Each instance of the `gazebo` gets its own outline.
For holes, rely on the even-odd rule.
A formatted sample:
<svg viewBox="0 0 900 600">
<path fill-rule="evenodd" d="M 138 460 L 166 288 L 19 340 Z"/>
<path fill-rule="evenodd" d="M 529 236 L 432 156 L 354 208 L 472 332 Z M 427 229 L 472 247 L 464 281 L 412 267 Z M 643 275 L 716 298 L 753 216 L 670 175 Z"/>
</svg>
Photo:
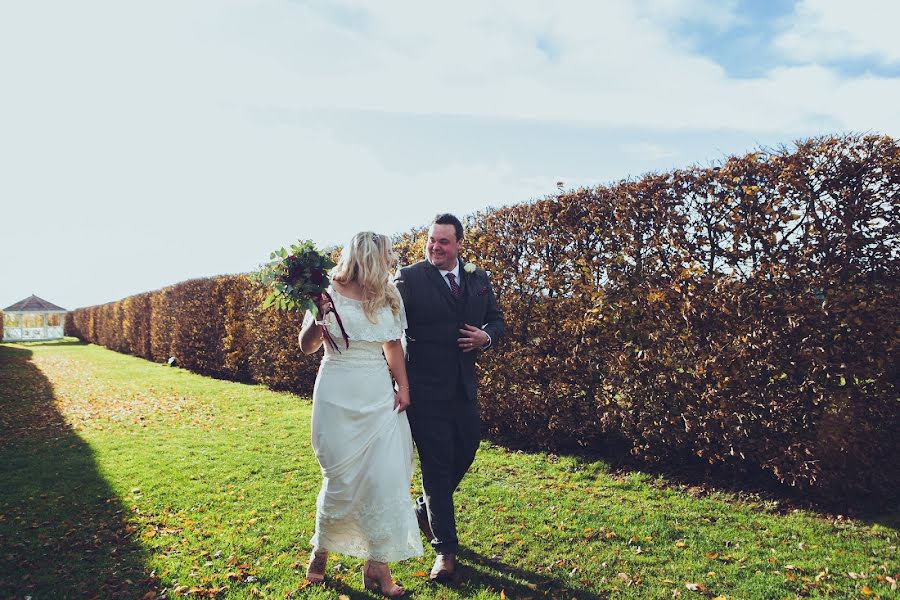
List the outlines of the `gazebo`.
<svg viewBox="0 0 900 600">
<path fill-rule="evenodd" d="M 64 320 L 67 310 L 40 298 L 32 294 L 31 296 L 3 309 L 4 316 L 3 341 L 34 341 L 58 339 L 64 337 Z"/>
</svg>

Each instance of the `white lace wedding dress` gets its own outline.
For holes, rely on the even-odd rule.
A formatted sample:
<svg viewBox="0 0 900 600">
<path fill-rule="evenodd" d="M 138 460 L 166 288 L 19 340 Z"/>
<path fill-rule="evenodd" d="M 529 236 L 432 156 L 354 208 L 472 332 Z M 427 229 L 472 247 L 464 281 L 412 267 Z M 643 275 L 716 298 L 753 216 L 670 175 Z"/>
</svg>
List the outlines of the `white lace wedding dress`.
<svg viewBox="0 0 900 600">
<path fill-rule="evenodd" d="M 414 459 L 413 444 L 406 412 L 395 412 L 393 383 L 381 348 L 384 342 L 401 338 L 406 327 L 405 311 L 395 317 L 389 308 L 382 309 L 375 325 L 366 318 L 360 301 L 345 297 L 328 288 L 350 340 L 348 349 L 333 314 L 326 315 L 326 326 L 339 346 L 340 354 L 326 345 L 313 392 L 312 444 L 323 474 L 323 484 L 317 499 L 316 529 L 311 541 L 314 548 L 381 562 L 393 562 L 424 554 L 410 493 Z M 308 312 L 304 324 L 313 318 Z"/>
</svg>

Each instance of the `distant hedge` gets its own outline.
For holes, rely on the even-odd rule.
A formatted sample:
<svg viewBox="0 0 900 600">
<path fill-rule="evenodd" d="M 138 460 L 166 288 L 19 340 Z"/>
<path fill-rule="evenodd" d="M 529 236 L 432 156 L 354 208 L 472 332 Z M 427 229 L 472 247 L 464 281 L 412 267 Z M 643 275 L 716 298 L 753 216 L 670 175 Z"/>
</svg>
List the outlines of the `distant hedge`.
<svg viewBox="0 0 900 600">
<path fill-rule="evenodd" d="M 900 301 L 898 296 L 900 153 L 896 140 L 878 135 L 813 138 L 795 146 L 730 158 L 718 167 L 681 170 L 589 189 L 584 188 L 529 203 L 481 212 L 468 217 L 465 257 L 489 270 L 507 321 L 507 336 L 481 360 L 483 417 L 491 434 L 549 449 L 624 444 L 640 460 L 670 464 L 701 460 L 734 473 L 762 472 L 825 499 L 895 497 L 900 487 L 897 348 Z M 310 393 L 319 358 L 304 357 L 297 348 L 298 318 L 259 311 L 262 295 L 243 275 L 190 281 L 111 304 L 77 310 L 67 318 L 67 333 L 159 362 L 174 354 L 181 365 L 204 374 Z M 396 237 L 396 247 L 405 265 L 421 258 L 424 229 L 415 229 Z"/>
<path fill-rule="evenodd" d="M 263 383 L 274 389 L 296 391 L 308 395 L 315 379 L 319 357 L 305 357 L 299 350 L 297 337 L 302 316 L 260 310 L 264 295 L 244 274 L 186 281 L 157 291 L 145 293 L 104 305 L 78 309 L 67 314 L 66 333 L 111 349 L 163 363 L 173 356 L 179 366 L 207 376 L 238 381 Z"/>
</svg>

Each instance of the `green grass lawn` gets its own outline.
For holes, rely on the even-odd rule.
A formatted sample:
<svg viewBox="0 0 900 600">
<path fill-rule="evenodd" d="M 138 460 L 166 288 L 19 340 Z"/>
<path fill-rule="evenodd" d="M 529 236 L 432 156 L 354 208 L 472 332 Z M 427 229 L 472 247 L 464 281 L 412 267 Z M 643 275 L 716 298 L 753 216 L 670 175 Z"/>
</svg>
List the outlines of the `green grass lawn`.
<svg viewBox="0 0 900 600">
<path fill-rule="evenodd" d="M 361 585 L 358 560 L 337 556 L 330 561 L 328 587 L 302 587 L 321 475 L 309 443 L 310 400 L 260 387 L 220 381 L 69 340 L 65 342 L 0 345 L 0 597 L 67 598 L 217 597 L 228 598 L 368 598 Z M 455 587 L 440 586 L 427 580 L 432 555 L 395 566 L 396 577 L 418 598 L 694 598 L 895 597 L 891 587 L 899 572 L 897 514 L 856 521 L 797 510 L 782 514 L 771 501 L 741 499 L 725 493 L 704 493 L 639 472 L 615 473 L 604 463 L 571 457 L 515 452 L 485 442 L 457 497 L 464 581 Z"/>
</svg>

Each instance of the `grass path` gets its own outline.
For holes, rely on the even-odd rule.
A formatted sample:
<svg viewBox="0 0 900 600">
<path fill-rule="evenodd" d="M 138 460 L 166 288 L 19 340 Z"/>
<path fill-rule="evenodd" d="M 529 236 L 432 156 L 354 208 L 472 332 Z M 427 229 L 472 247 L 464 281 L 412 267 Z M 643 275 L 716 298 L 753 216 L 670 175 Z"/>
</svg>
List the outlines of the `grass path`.
<svg viewBox="0 0 900 600">
<path fill-rule="evenodd" d="M 359 560 L 338 557 L 330 563 L 328 588 L 301 587 L 321 475 L 309 444 L 310 401 L 294 395 L 203 377 L 69 340 L 59 343 L 0 345 L 0 597 L 69 598 L 97 597 L 368 598 L 359 581 Z M 396 566 L 395 573 L 416 598 L 579 598 L 792 598 L 796 597 L 889 598 L 898 575 L 896 514 L 869 521 L 830 519 L 803 511 L 780 514 L 764 501 L 752 502 L 717 493 L 700 496 L 641 472 L 612 473 L 604 463 L 544 454 L 523 454 L 485 443 L 457 498 L 466 582 L 453 589 L 433 584 L 425 578 L 431 555 Z"/>
</svg>

